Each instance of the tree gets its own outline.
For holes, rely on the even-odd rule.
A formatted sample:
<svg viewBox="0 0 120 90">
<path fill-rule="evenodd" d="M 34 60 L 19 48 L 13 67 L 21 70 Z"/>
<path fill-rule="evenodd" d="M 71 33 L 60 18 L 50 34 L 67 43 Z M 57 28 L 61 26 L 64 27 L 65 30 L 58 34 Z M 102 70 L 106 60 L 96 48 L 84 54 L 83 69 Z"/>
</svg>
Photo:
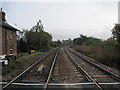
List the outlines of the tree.
<svg viewBox="0 0 120 90">
<path fill-rule="evenodd" d="M 80 38 L 75 38 L 73 41 L 74 44 L 77 45 L 81 45 L 82 43 L 81 44 Z"/>
<path fill-rule="evenodd" d="M 120 52 L 120 24 L 115 24 L 114 28 L 112 30 L 113 37 L 117 40 L 118 44 L 118 47 L 117 45 L 119 54 Z"/>
<path fill-rule="evenodd" d="M 49 33 L 44 31 L 43 24 L 42 26 L 41 20 L 39 20 L 36 25 L 31 28 L 30 30 L 24 29 L 20 32 L 18 34 L 18 39 L 17 37 L 18 45 L 17 43 L 18 47 L 18 51 L 22 52 L 29 51 L 33 49 L 37 50 L 38 51 L 44 51 L 48 49 L 49 49 L 50 45 L 51 40 L 52 42 L 52 37 Z"/>
<path fill-rule="evenodd" d="M 71 39 L 70 38 L 67 40 L 62 40 L 62 46 L 69 46 L 73 44 L 71 43 L 73 43 Z"/>
<path fill-rule="evenodd" d="M 26 30 L 25 36 L 25 40 L 27 44 L 27 45 L 29 48 L 30 49 L 42 50 L 43 51 L 48 49 L 50 45 L 51 39 L 52 41 L 52 36 L 47 32 L 45 32 L 43 26 L 41 22 L 41 20 L 40 20 L 36 23 L 38 24 L 34 26 L 29 30 L 31 31 Z"/>
<path fill-rule="evenodd" d="M 116 38 L 120 46 L 120 24 L 115 24 L 114 28 L 112 30 L 113 37 Z"/>
<path fill-rule="evenodd" d="M 18 45 L 17 43 L 18 47 L 17 45 L 18 48 L 18 51 L 22 53 L 25 52 L 27 52 L 27 45 L 25 41 L 21 38 L 22 39 L 18 40 Z"/>
<path fill-rule="evenodd" d="M 80 34 L 80 37 L 79 38 L 75 38 L 73 41 L 74 44 L 77 45 L 83 45 L 83 42 L 87 41 L 88 37 L 84 35 Z"/>
<path fill-rule="evenodd" d="M 29 31 L 28 30 L 25 34 L 26 41 L 28 46 L 29 46 L 29 49 L 31 49 L 31 47 L 37 50 L 41 50 L 42 49 L 43 50 L 44 48 L 44 50 L 48 48 L 50 44 L 51 39 L 52 41 L 52 36 L 48 33 L 44 31 L 40 32 L 42 31 L 39 32 Z"/>
<path fill-rule="evenodd" d="M 37 25 L 33 26 L 31 29 L 31 31 L 40 32 L 44 31 L 44 28 L 42 22 L 41 24 L 41 20 L 40 19 L 37 23 Z"/>
</svg>

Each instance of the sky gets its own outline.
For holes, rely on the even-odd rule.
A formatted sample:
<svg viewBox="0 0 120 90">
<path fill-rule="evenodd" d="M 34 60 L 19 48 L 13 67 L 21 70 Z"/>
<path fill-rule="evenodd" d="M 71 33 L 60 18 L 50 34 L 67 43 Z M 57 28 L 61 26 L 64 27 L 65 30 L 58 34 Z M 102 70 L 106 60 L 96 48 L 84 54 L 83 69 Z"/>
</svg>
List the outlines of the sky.
<svg viewBox="0 0 120 90">
<path fill-rule="evenodd" d="M 105 2 L 102 0 L 92 0 L 91 2 L 87 0 L 79 2 L 78 1 L 74 2 L 76 1 L 57 2 L 51 1 L 52 2 L 45 1 L 47 2 L 35 2 L 31 1 L 27 2 L 8 2 L 8 0 L 5 0 L 2 4 L 3 11 L 7 12 L 6 13 L 6 18 L 8 23 L 16 27 L 20 30 L 25 29 L 29 29 L 36 24 L 38 20 L 41 20 L 45 29 L 45 31 L 49 32 L 53 37 L 53 40 L 63 40 L 71 38 L 72 39 L 79 37 L 80 34 L 95 37 L 102 39 L 106 39 L 110 37 L 111 37 L 111 30 L 114 26 L 114 24 L 118 23 L 118 0 L 110 0 Z"/>
</svg>

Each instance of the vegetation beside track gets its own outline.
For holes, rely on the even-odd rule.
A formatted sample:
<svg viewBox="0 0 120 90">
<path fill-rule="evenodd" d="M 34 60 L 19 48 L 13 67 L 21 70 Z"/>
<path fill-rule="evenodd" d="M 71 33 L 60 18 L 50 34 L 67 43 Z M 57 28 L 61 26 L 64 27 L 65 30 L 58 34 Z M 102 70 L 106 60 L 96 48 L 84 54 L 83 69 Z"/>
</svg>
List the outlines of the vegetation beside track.
<svg viewBox="0 0 120 90">
<path fill-rule="evenodd" d="M 71 46 L 72 49 L 76 50 L 76 51 L 81 53 L 89 57 L 93 58 L 99 62 L 108 66 L 113 67 L 120 70 L 120 68 L 118 66 L 119 62 L 120 63 L 118 59 L 120 56 L 120 55 L 117 54 L 119 53 L 111 51 L 106 49 L 104 49 L 100 47 L 86 46 Z"/>
<path fill-rule="evenodd" d="M 30 29 L 23 29 L 23 30 L 19 32 L 17 36 L 18 36 L 17 41 L 17 49 L 18 53 L 25 53 L 39 51 L 47 51 L 52 48 L 59 46 L 60 42 L 59 40 L 57 41 L 53 41 L 52 39 L 52 35 L 44 30 L 43 23 L 42 25 L 41 20 L 39 20 L 35 26 L 34 26 Z"/>
<path fill-rule="evenodd" d="M 81 34 L 80 37 L 74 39 L 73 42 L 73 46 L 70 47 L 77 51 L 86 55 L 93 58 L 101 63 L 102 63 L 111 67 L 112 67 L 116 68 L 120 70 L 119 64 L 120 62 L 120 24 L 116 24 L 112 30 L 112 36 L 109 38 L 105 40 L 100 39 L 93 37 L 89 37 Z"/>
<path fill-rule="evenodd" d="M 23 56 L 18 58 L 18 59 L 15 60 L 17 61 L 10 61 L 9 65 L 5 66 L 2 67 L 2 72 L 3 76 L 9 74 L 10 73 L 14 73 L 12 72 L 18 71 L 18 72 L 22 71 L 32 64 L 36 61 L 41 57 L 46 54 L 44 53 L 46 52 L 38 52 L 28 55 Z"/>
</svg>

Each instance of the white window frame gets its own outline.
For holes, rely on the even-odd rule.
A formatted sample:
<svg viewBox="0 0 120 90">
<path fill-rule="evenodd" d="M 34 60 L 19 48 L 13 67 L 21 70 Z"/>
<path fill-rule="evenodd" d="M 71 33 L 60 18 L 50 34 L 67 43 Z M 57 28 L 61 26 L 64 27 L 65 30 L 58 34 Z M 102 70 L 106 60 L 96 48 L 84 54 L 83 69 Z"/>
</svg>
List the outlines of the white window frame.
<svg viewBox="0 0 120 90">
<path fill-rule="evenodd" d="M 13 33 L 14 32 L 10 31 L 10 40 L 14 39 L 13 38 Z"/>
</svg>

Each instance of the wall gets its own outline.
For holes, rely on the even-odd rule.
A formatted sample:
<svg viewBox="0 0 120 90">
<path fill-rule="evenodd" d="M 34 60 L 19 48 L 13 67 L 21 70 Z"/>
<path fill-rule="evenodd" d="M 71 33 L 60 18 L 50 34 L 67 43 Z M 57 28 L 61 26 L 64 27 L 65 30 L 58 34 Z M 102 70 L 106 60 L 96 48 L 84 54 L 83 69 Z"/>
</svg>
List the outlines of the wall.
<svg viewBox="0 0 120 90">
<path fill-rule="evenodd" d="M 2 27 L 0 27 L 0 55 L 2 55 Z"/>
<path fill-rule="evenodd" d="M 13 53 L 11 54 L 17 55 L 17 44 L 16 35 L 16 31 L 11 30 L 5 28 L 4 27 L 2 31 L 3 35 L 2 33 L 3 37 L 2 40 L 3 38 L 2 42 L 3 46 L 2 50 L 3 49 L 2 51 L 3 53 L 2 52 L 3 56 L 5 54 L 9 55 L 10 53 L 11 44 L 13 47 Z M 12 31 L 12 38 L 14 39 L 10 39 L 10 32 Z"/>
</svg>

